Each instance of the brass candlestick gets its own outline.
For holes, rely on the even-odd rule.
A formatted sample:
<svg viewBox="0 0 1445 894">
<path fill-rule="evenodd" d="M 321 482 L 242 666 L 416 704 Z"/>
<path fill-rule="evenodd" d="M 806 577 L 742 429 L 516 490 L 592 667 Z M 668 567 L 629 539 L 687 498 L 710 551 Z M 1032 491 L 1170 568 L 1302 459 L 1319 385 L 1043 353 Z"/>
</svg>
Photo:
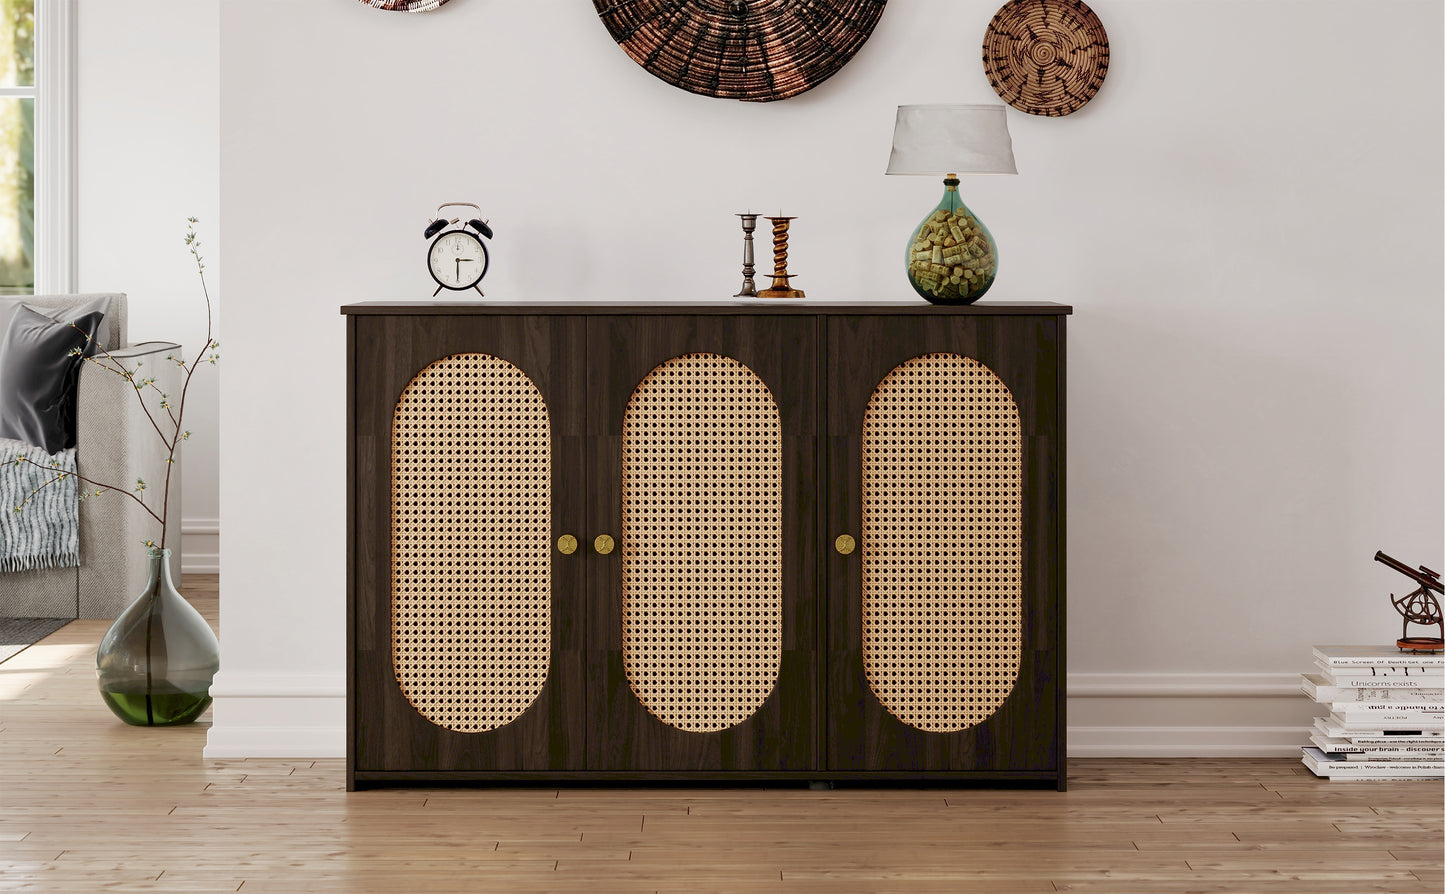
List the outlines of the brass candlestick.
<svg viewBox="0 0 1445 894">
<path fill-rule="evenodd" d="M 788 239 L 789 222 L 796 217 L 779 216 L 766 218 L 773 224 L 773 245 L 774 263 L 773 282 L 770 288 L 758 293 L 759 298 L 805 298 L 804 291 L 790 288 L 789 281 L 791 276 L 787 271 Z"/>
<path fill-rule="evenodd" d="M 749 212 L 736 215 L 741 219 L 741 225 L 745 234 L 744 243 L 743 268 L 742 272 L 744 279 L 741 290 L 733 297 L 757 297 L 758 294 L 754 280 L 755 269 L 754 258 L 753 233 L 756 227 L 757 214 Z"/>
</svg>

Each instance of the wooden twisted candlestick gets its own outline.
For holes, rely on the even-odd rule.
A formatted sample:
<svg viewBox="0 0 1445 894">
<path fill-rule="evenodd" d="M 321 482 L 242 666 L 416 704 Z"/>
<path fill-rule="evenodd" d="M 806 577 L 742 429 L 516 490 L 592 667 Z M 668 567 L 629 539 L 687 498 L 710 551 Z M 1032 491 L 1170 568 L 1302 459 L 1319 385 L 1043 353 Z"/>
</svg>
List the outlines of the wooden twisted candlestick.
<svg viewBox="0 0 1445 894">
<path fill-rule="evenodd" d="M 796 217 L 779 216 L 766 218 L 773 224 L 774 267 L 773 280 L 771 287 L 758 293 L 759 298 L 802 298 L 806 295 L 802 290 L 792 289 L 789 283 L 791 276 L 787 271 L 788 239 L 789 222 Z"/>
</svg>

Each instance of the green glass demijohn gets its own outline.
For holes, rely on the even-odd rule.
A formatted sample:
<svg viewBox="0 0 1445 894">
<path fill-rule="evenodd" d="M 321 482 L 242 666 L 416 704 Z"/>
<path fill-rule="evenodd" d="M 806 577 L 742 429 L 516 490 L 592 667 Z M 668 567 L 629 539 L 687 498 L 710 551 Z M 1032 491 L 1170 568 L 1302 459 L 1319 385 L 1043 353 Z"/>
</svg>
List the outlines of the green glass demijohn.
<svg viewBox="0 0 1445 894">
<path fill-rule="evenodd" d="M 97 671 L 100 694 L 113 713 L 128 724 L 143 726 L 168 726 L 194 722 L 211 703 L 210 688 L 219 666 L 219 642 L 205 618 L 179 593 L 172 582 L 169 549 L 149 547 L 150 573 L 144 592 L 114 621 L 102 640 L 97 655 Z"/>
<path fill-rule="evenodd" d="M 942 200 L 923 220 L 910 237 L 906 250 L 905 262 L 909 282 L 919 295 L 933 304 L 968 305 L 980 299 L 993 284 L 998 268 L 997 246 L 989 231 L 960 199 L 958 192 L 959 180 L 951 174 L 944 180 L 945 188 Z"/>
</svg>

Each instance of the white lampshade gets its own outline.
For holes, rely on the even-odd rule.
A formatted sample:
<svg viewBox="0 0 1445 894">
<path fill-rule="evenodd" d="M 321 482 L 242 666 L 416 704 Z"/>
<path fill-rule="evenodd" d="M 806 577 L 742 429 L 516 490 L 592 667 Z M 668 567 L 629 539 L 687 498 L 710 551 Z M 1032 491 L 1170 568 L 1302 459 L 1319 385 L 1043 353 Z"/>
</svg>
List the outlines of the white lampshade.
<svg viewBox="0 0 1445 894">
<path fill-rule="evenodd" d="M 1017 173 L 1004 107 L 1000 104 L 931 104 L 899 106 L 887 174 L 942 175 L 948 173 Z"/>
</svg>

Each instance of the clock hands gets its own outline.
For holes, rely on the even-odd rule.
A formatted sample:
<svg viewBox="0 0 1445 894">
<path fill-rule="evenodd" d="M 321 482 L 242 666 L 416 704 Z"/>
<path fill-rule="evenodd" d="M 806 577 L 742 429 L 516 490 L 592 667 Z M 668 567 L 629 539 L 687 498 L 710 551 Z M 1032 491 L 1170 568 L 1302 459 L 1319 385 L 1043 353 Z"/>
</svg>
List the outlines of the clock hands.
<svg viewBox="0 0 1445 894">
<path fill-rule="evenodd" d="M 457 281 L 460 282 L 462 278 L 460 271 L 460 264 L 464 262 L 474 263 L 479 259 L 467 257 L 454 257 L 456 268 L 455 276 Z"/>
</svg>

